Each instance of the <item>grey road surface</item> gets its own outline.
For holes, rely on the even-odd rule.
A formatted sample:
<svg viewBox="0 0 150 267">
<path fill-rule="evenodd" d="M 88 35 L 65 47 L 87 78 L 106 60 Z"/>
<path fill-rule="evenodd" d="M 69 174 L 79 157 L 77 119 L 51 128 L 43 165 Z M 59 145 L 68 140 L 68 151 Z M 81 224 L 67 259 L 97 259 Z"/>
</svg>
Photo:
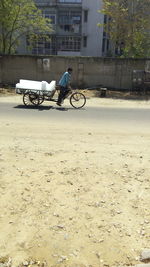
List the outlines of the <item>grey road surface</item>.
<svg viewBox="0 0 150 267">
<path fill-rule="evenodd" d="M 50 121 L 52 120 L 64 122 L 69 120 L 70 122 L 74 121 L 78 121 L 82 123 L 87 122 L 100 123 L 104 123 L 109 125 L 111 123 L 116 123 L 122 125 L 127 125 L 144 127 L 149 128 L 150 126 L 150 108 L 145 108 L 147 109 L 141 108 L 126 108 L 104 107 L 88 107 L 88 105 L 81 109 L 75 109 L 70 106 L 58 107 L 55 104 L 51 105 L 47 105 L 36 107 L 26 107 L 22 104 L 10 103 L 0 103 L 0 117 L 8 117 L 22 119 L 22 120 L 27 119 L 38 119 L 39 121 L 46 120 Z"/>
</svg>

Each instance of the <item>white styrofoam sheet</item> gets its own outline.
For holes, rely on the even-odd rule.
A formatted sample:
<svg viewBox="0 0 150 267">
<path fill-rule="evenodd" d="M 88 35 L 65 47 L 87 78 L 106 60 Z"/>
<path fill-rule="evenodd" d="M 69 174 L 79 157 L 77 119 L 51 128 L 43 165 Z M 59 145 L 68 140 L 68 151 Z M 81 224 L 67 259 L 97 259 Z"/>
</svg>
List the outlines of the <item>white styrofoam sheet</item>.
<svg viewBox="0 0 150 267">
<path fill-rule="evenodd" d="M 45 81 L 40 82 L 38 81 L 26 80 L 20 79 L 19 83 L 16 84 L 16 89 L 34 90 L 50 91 L 52 91 L 56 90 L 56 81 L 54 81 L 54 80 L 49 83 L 48 83 Z"/>
</svg>

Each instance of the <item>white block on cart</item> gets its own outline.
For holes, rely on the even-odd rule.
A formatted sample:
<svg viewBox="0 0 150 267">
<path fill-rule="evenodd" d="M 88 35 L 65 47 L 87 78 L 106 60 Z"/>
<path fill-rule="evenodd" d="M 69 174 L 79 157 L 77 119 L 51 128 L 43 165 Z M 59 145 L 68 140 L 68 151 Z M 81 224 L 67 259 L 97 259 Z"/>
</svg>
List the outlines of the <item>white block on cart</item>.
<svg viewBox="0 0 150 267">
<path fill-rule="evenodd" d="M 54 80 L 49 83 L 48 83 L 45 81 L 40 82 L 38 81 L 26 80 L 20 79 L 19 83 L 16 84 L 16 89 L 22 89 L 37 90 L 48 91 L 52 91 L 56 90 L 56 81 L 54 81 Z"/>
</svg>

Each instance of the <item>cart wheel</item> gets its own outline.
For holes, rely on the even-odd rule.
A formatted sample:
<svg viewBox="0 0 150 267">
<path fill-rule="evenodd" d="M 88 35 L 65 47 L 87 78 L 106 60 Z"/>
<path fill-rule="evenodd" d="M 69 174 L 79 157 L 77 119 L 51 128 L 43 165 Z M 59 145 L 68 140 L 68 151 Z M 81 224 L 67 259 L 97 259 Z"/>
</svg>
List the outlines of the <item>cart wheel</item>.
<svg viewBox="0 0 150 267">
<path fill-rule="evenodd" d="M 23 101 L 24 105 L 28 106 L 31 105 L 32 105 L 32 104 L 30 100 L 30 95 L 27 93 L 23 95 Z"/>
<path fill-rule="evenodd" d="M 44 101 L 44 96 L 39 96 L 39 105 L 43 103 Z"/>
<path fill-rule="evenodd" d="M 86 101 L 86 98 L 82 93 L 76 92 L 72 94 L 70 98 L 70 103 L 73 107 L 77 109 L 81 108 L 85 105 Z"/>
<path fill-rule="evenodd" d="M 37 94 L 31 94 L 30 93 L 29 98 L 31 102 L 34 106 L 37 106 L 43 103 L 44 99 L 44 97 Z"/>
</svg>

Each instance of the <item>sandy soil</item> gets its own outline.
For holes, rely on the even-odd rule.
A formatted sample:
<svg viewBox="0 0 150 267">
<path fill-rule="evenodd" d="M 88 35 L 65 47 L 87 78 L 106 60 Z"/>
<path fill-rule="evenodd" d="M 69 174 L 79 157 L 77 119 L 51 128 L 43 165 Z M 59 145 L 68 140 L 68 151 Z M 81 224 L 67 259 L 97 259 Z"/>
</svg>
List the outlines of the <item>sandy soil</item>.
<svg viewBox="0 0 150 267">
<path fill-rule="evenodd" d="M 0 117 L 0 191 L 1 198 L 0 205 L 0 257 L 9 256 L 12 260 L 13 266 L 17 266 L 23 261 L 25 266 L 29 265 L 38 266 L 51 266 L 88 267 L 130 265 L 140 263 L 139 255 L 142 249 L 150 246 L 150 167 L 149 149 L 150 141 L 150 132 L 142 130 L 130 129 L 125 132 L 112 126 L 108 127 L 90 123 L 85 125 L 78 123 L 70 124 L 69 120 L 64 126 L 60 121 L 44 122 L 17 119 L 6 117 Z M 149 108 L 149 101 L 139 101 L 91 98 L 88 102 L 88 106 L 109 106 Z M 20 103 L 20 96 L 0 97 L 0 102 L 13 102 Z"/>
</svg>

